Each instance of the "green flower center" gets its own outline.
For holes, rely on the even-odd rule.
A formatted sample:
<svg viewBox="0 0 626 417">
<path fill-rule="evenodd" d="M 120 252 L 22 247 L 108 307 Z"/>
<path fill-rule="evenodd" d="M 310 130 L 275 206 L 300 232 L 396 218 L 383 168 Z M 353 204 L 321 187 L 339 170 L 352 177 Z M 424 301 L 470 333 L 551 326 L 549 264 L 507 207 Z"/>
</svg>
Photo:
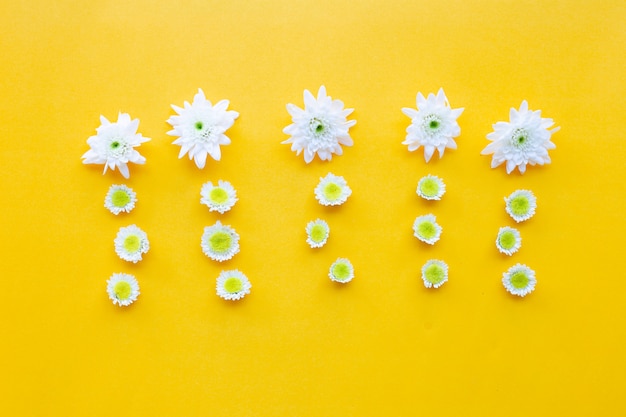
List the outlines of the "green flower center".
<svg viewBox="0 0 626 417">
<path fill-rule="evenodd" d="M 420 192 L 424 195 L 428 197 L 434 197 L 438 195 L 439 191 L 439 185 L 437 181 L 431 178 L 426 178 L 428 179 L 423 180 L 420 185 Z"/>
<path fill-rule="evenodd" d="M 202 130 L 204 126 L 202 122 L 201 121 L 197 121 L 194 125 L 194 127 L 198 130 Z"/>
<path fill-rule="evenodd" d="M 500 235 L 499 239 L 499 243 L 502 248 L 506 250 L 508 250 L 512 249 L 515 245 L 517 240 L 515 235 L 513 232 L 509 231 L 505 231 Z"/>
<path fill-rule="evenodd" d="M 121 145 L 119 141 L 114 141 L 110 143 L 110 144 L 111 149 L 115 149 L 114 150 L 120 147 Z"/>
<path fill-rule="evenodd" d="M 117 299 L 122 300 L 126 300 L 130 297 L 132 290 L 131 286 L 128 282 L 124 281 L 120 281 L 115 284 L 113 291 Z"/>
<path fill-rule="evenodd" d="M 515 271 L 510 277 L 510 282 L 513 287 L 517 289 L 523 289 L 527 287 L 530 281 L 527 275 L 524 271 Z"/>
<path fill-rule="evenodd" d="M 530 208 L 530 202 L 526 196 L 521 195 L 513 198 L 509 201 L 509 206 L 514 215 L 519 216 L 523 216 L 527 214 Z"/>
<path fill-rule="evenodd" d="M 131 235 L 125 238 L 123 245 L 124 249 L 129 253 L 133 253 L 137 252 L 140 248 L 141 241 L 140 240 L 139 236 L 135 235 Z"/>
<path fill-rule="evenodd" d="M 225 203 L 228 199 L 228 195 L 226 191 L 222 188 L 218 187 L 216 187 L 211 190 L 210 194 L 210 198 L 212 202 L 219 204 Z"/>
<path fill-rule="evenodd" d="M 340 262 L 333 266 L 332 271 L 333 276 L 338 280 L 340 281 L 344 281 L 348 279 L 349 279 L 351 270 L 350 267 L 346 263 Z"/>
<path fill-rule="evenodd" d="M 124 190 L 120 189 L 118 189 L 113 192 L 111 196 L 111 202 L 115 207 L 122 208 L 129 204 L 131 200 L 131 198 L 128 192 Z"/>
<path fill-rule="evenodd" d="M 339 199 L 341 195 L 342 191 L 341 187 L 335 183 L 330 183 L 326 184 L 323 191 L 324 195 L 325 198 L 330 201 L 334 201 Z"/>
<path fill-rule="evenodd" d="M 232 238 L 230 234 L 226 232 L 222 231 L 217 231 L 209 238 L 209 242 L 212 250 L 217 253 L 222 253 L 227 252 L 231 248 L 232 242 Z"/>
<path fill-rule="evenodd" d="M 428 221 L 422 221 L 418 226 L 417 230 L 420 235 L 424 238 L 428 240 L 433 238 L 436 236 L 437 230 L 435 226 L 432 222 Z"/>
<path fill-rule="evenodd" d="M 511 141 L 514 146 L 518 148 L 525 148 L 527 143 L 529 139 L 529 135 L 527 131 L 522 128 L 518 128 L 514 130 L 514 131 L 511 138 Z"/>
<path fill-rule="evenodd" d="M 323 120 L 322 120 L 318 118 L 312 118 L 309 123 L 309 130 L 317 136 L 321 136 L 326 132 L 327 128 L 327 127 Z"/>
<path fill-rule="evenodd" d="M 243 284 L 241 280 L 239 278 L 235 277 L 230 277 L 225 280 L 225 281 L 223 285 L 224 290 L 229 293 L 232 294 L 240 292 L 243 288 Z"/>
<path fill-rule="evenodd" d="M 438 116 L 434 114 L 430 114 L 424 118 L 423 125 L 425 131 L 430 135 L 437 133 L 441 128 L 442 124 L 441 120 Z"/>
<path fill-rule="evenodd" d="M 445 278 L 445 272 L 444 268 L 440 265 L 435 263 L 433 263 L 425 268 L 424 272 L 424 276 L 427 281 L 434 285 L 441 283 Z"/>
<path fill-rule="evenodd" d="M 323 225 L 317 224 L 312 227 L 310 232 L 310 236 L 313 241 L 317 243 L 321 242 L 327 237 L 327 233 L 326 229 Z"/>
</svg>

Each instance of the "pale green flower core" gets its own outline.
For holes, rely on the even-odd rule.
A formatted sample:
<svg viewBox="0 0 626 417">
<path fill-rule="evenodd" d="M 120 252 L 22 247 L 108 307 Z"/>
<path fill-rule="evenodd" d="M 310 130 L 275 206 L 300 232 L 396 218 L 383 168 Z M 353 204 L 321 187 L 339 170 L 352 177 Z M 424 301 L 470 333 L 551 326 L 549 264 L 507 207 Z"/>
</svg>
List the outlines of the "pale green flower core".
<svg viewBox="0 0 626 417">
<path fill-rule="evenodd" d="M 203 128 L 203 123 L 200 121 L 199 121 L 194 124 L 196 125 L 194 125 L 197 130 L 202 130 Z"/>
<path fill-rule="evenodd" d="M 350 278 L 350 267 L 345 263 L 340 262 L 335 265 L 332 270 L 332 273 L 335 278 L 340 281 L 344 281 Z"/>
<path fill-rule="evenodd" d="M 335 183 L 328 183 L 324 188 L 323 192 L 326 199 L 330 201 L 334 201 L 340 198 L 342 190 L 340 186 L 339 186 Z"/>
<path fill-rule="evenodd" d="M 232 244 L 232 236 L 228 233 L 219 231 L 213 234 L 209 239 L 210 245 L 212 250 L 217 253 L 222 253 L 226 252 L 231 248 Z"/>
<path fill-rule="evenodd" d="M 438 116 L 434 114 L 430 114 L 424 118 L 423 125 L 424 129 L 428 134 L 432 135 L 436 133 L 440 130 L 441 126 L 441 120 Z"/>
<path fill-rule="evenodd" d="M 210 199 L 215 203 L 216 203 L 220 204 L 226 202 L 228 199 L 228 195 L 226 191 L 222 188 L 218 187 L 216 187 L 211 190 L 210 195 Z"/>
<path fill-rule="evenodd" d="M 435 237 L 437 232 L 437 231 L 433 223 L 429 221 L 422 221 L 418 226 L 418 233 L 423 237 L 426 239 L 431 239 Z"/>
<path fill-rule="evenodd" d="M 429 197 L 434 197 L 438 195 L 439 193 L 439 186 L 438 182 L 434 179 L 430 178 L 425 178 L 427 179 L 423 180 L 420 186 L 420 191 L 424 196 Z"/>
<path fill-rule="evenodd" d="M 119 190 L 115 190 L 111 196 L 111 202 L 115 207 L 122 208 L 129 204 L 131 200 L 131 198 L 127 191 L 126 191 L 122 189 L 117 189 Z"/>
<path fill-rule="evenodd" d="M 123 245 L 125 250 L 130 253 L 134 253 L 138 251 L 140 248 L 140 242 L 141 244 L 140 238 L 136 235 L 131 235 L 125 238 Z"/>
<path fill-rule="evenodd" d="M 523 289 L 527 287 L 529 283 L 529 279 L 525 271 L 516 271 L 511 275 L 509 280 L 512 286 L 516 289 Z"/>
<path fill-rule="evenodd" d="M 503 249 L 508 250 L 512 249 L 515 245 L 517 239 L 516 238 L 515 234 L 511 231 L 505 231 L 500 235 L 499 240 L 499 244 Z"/>
<path fill-rule="evenodd" d="M 243 289 L 243 285 L 242 280 L 236 277 L 230 277 L 225 280 L 225 281 L 223 285 L 224 290 L 229 293 L 231 294 L 239 292 Z"/>
<path fill-rule="evenodd" d="M 512 138 L 511 136 L 511 141 L 514 146 L 518 148 L 524 148 L 526 143 L 528 139 L 528 133 L 525 129 L 521 128 L 517 128 L 513 133 Z"/>
<path fill-rule="evenodd" d="M 515 197 L 509 201 L 509 206 L 512 212 L 516 216 L 525 216 L 528 212 L 530 208 L 530 203 L 527 196 L 521 195 Z"/>
<path fill-rule="evenodd" d="M 445 271 L 443 267 L 438 264 L 434 263 L 426 268 L 424 272 L 424 276 L 428 282 L 434 285 L 441 283 L 445 278 Z"/>
<path fill-rule="evenodd" d="M 317 136 L 320 136 L 324 134 L 326 129 L 326 125 L 325 125 L 324 121 L 318 118 L 312 118 L 309 123 L 309 128 L 311 132 Z"/>
<path fill-rule="evenodd" d="M 310 236 L 313 241 L 317 243 L 321 242 L 327 237 L 327 233 L 326 229 L 323 225 L 317 224 L 312 227 L 312 228 L 310 232 Z"/>
<path fill-rule="evenodd" d="M 126 300 L 130 297 L 132 290 L 131 286 L 128 282 L 124 281 L 120 281 L 115 284 L 113 291 L 114 292 L 117 299 L 122 300 Z"/>
</svg>

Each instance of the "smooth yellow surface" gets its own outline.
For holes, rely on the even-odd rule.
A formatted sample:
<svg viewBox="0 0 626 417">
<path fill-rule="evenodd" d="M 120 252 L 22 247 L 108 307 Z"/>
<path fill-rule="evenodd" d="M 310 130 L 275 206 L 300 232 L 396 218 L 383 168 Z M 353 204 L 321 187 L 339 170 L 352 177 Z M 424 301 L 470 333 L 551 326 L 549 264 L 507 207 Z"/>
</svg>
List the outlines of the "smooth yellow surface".
<svg viewBox="0 0 626 417">
<path fill-rule="evenodd" d="M 251 1 L 5 1 L 0 16 L 0 84 L 2 280 L 0 414 L 10 416 L 418 416 L 557 416 L 624 415 L 626 276 L 624 271 L 626 119 L 624 110 L 625 84 L 626 7 L 623 1 Z M 330 162 L 306 164 L 285 145 L 282 129 L 291 122 L 285 104 L 303 105 L 302 92 L 321 86 L 354 110 L 353 146 Z M 525 99 L 563 129 L 554 135 L 553 165 L 530 168 L 524 176 L 490 168 L 490 157 L 479 156 L 492 125 Z M 178 160 L 166 120 L 174 114 L 169 105 L 191 101 L 199 86 L 213 102 L 226 98 L 241 115 L 229 133 L 233 143 L 223 148 L 222 162 L 209 161 L 201 172 L 187 159 Z M 401 143 L 410 120 L 399 109 L 414 106 L 416 92 L 433 92 L 443 87 L 453 107 L 464 107 L 457 149 L 426 165 L 421 152 L 409 153 Z M 148 164 L 130 167 L 131 180 L 80 163 L 101 114 L 112 120 L 120 110 L 140 119 L 139 132 L 153 140 L 139 148 Z M 515 225 L 504 211 L 503 197 L 518 188 L 533 189 L 540 203 L 535 217 L 520 226 L 523 248 L 511 258 L 499 254 L 494 244 L 499 226 Z M 201 254 L 201 231 L 219 219 L 241 234 L 241 253 L 222 265 Z M 135 223 L 148 233 L 151 249 L 137 266 L 118 259 L 112 247 L 117 228 Z M 220 215 L 199 204 L 201 184 L 222 179 L 233 182 L 240 200 L 230 213 Z M 345 176 L 354 193 L 343 207 L 323 208 L 312 195 L 319 178 L 329 172 Z M 107 299 L 105 282 L 113 272 L 134 273 L 142 287 L 138 301 L 124 310 Z M 519 261 L 537 270 L 537 290 L 522 300 L 507 294 L 501 284 L 502 272 Z M 239 302 L 226 302 L 215 296 L 215 280 L 222 269 L 239 269 L 252 280 L 252 293 Z M 138 193 L 135 211 L 115 218 L 102 207 L 106 192 L 113 183 L 126 183 Z M 441 240 L 431 248 L 412 237 L 412 220 L 431 211 L 444 229 Z M 450 280 L 438 290 L 424 288 L 419 278 L 421 266 L 430 258 L 444 259 L 450 266 Z M 443 177 L 448 190 L 441 202 L 425 202 L 414 194 L 419 177 L 429 173 Z M 312 251 L 305 243 L 305 223 L 319 217 L 331 224 L 330 240 L 324 248 Z M 330 282 L 326 273 L 337 257 L 350 258 L 357 277 L 346 285 Z"/>
</svg>

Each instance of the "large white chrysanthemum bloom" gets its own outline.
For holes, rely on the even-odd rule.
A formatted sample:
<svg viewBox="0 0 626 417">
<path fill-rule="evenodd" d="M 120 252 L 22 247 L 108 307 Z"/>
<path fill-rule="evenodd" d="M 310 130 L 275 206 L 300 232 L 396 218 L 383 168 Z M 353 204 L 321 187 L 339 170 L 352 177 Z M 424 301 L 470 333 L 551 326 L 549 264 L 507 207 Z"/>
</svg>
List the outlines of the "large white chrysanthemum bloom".
<svg viewBox="0 0 626 417">
<path fill-rule="evenodd" d="M 123 212 L 128 214 L 134 208 L 137 200 L 135 192 L 129 187 L 125 185 L 112 185 L 109 189 L 105 197 L 104 206 L 113 214 L 117 215 Z"/>
<path fill-rule="evenodd" d="M 136 263 L 142 260 L 142 255 L 148 252 L 150 247 L 147 234 L 134 224 L 129 226 L 120 228 L 114 241 L 115 252 L 120 258 L 126 261 Z"/>
<path fill-rule="evenodd" d="M 532 269 L 525 265 L 519 263 L 509 268 L 510 269 L 503 274 L 502 282 L 506 290 L 511 294 L 523 297 L 530 293 L 535 289 L 536 283 L 535 273 Z"/>
<path fill-rule="evenodd" d="M 463 112 L 464 108 L 452 109 L 442 88 L 438 92 L 436 96 L 431 92 L 426 99 L 419 91 L 416 98 L 417 109 L 407 108 L 403 108 L 402 112 L 406 115 L 411 118 L 412 122 L 407 129 L 407 135 L 405 140 L 402 144 L 408 145 L 408 150 L 412 152 L 423 146 L 425 162 L 429 162 L 435 151 L 439 151 L 439 156 L 442 157 L 446 148 L 456 149 L 457 145 L 454 139 L 460 135 L 461 129 L 456 120 Z"/>
<path fill-rule="evenodd" d="M 293 123 L 283 129 L 285 134 L 292 136 L 281 143 L 286 144 L 292 144 L 291 148 L 298 155 L 304 150 L 304 159 L 307 164 L 311 162 L 316 154 L 322 160 L 332 160 L 332 154 L 342 155 L 342 145 L 353 146 L 353 141 L 348 132 L 349 128 L 356 124 L 355 120 L 346 120 L 347 116 L 352 113 L 354 109 L 345 109 L 342 101 L 333 99 L 327 96 L 325 86 L 320 86 L 316 100 L 309 90 L 304 90 L 304 100 L 305 108 L 302 109 L 291 103 L 287 104 L 287 110 L 291 116 Z"/>
<path fill-rule="evenodd" d="M 492 158 L 491 167 L 494 168 L 506 162 L 506 170 L 509 175 L 517 167 L 520 173 L 524 173 L 528 165 L 540 165 L 549 164 L 551 160 L 547 151 L 557 147 L 550 139 L 552 134 L 558 131 L 559 127 L 547 130 L 555 124 L 552 119 L 541 117 L 541 110 L 529 111 L 527 100 L 523 100 L 518 111 L 514 108 L 510 108 L 510 122 L 498 122 L 493 125 L 494 132 L 487 135 L 487 140 L 493 141 L 481 151 L 482 155 L 493 154 Z"/>
<path fill-rule="evenodd" d="M 217 186 L 210 181 L 204 184 L 201 189 L 201 198 L 200 202 L 210 208 L 210 211 L 216 211 L 222 214 L 230 210 L 238 200 L 236 196 L 236 190 L 229 181 L 218 180 Z"/>
<path fill-rule="evenodd" d="M 229 271 L 225 271 L 221 272 L 217 279 L 216 286 L 216 292 L 218 296 L 226 300 L 238 300 L 249 294 L 252 286 L 249 280 L 244 274 L 237 270 L 233 270 Z"/>
<path fill-rule="evenodd" d="M 203 91 L 200 88 L 195 96 L 192 105 L 185 100 L 183 109 L 172 104 L 172 108 L 179 114 L 170 117 L 167 122 L 174 128 L 167 134 L 179 137 L 172 143 L 180 146 L 179 159 L 188 154 L 190 160 L 193 159 L 198 168 L 203 169 L 206 163 L 207 155 L 218 161 L 221 159 L 220 145 L 228 145 L 232 141 L 223 133 L 232 126 L 239 113 L 235 111 L 227 111 L 229 100 L 221 100 L 213 106 L 211 102 L 207 100 Z"/>
<path fill-rule="evenodd" d="M 120 306 L 127 306 L 133 303 L 137 299 L 140 294 L 138 282 L 133 275 L 122 273 L 114 273 L 107 282 L 107 293 L 112 302 Z"/>
<path fill-rule="evenodd" d="M 120 172 L 125 178 L 129 178 L 130 175 L 127 163 L 144 164 L 146 160 L 135 148 L 141 144 L 150 140 L 136 132 L 139 124 L 139 119 L 131 119 L 129 114 L 119 112 L 117 122 L 112 123 L 103 116 L 100 116 L 101 125 L 96 129 L 97 134 L 88 138 L 87 143 L 92 148 L 82 155 L 84 164 L 104 164 L 103 175 L 109 167 L 112 171 L 118 168 Z"/>
<path fill-rule="evenodd" d="M 204 254 L 213 260 L 221 262 L 231 259 L 234 255 L 238 253 L 240 249 L 239 240 L 239 236 L 233 228 L 227 225 L 223 225 L 219 220 L 214 225 L 205 227 L 201 240 L 201 246 Z"/>
</svg>

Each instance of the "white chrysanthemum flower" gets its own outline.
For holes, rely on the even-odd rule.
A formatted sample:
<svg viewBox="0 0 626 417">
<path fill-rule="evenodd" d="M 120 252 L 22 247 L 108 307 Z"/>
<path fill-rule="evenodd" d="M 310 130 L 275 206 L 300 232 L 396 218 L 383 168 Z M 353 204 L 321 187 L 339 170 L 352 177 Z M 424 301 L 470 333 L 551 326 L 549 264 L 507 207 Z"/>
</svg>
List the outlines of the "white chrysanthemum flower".
<svg viewBox="0 0 626 417">
<path fill-rule="evenodd" d="M 517 229 L 510 227 L 500 227 L 496 241 L 496 246 L 500 252 L 510 256 L 519 250 L 521 246 L 522 240 L 520 233 Z"/>
<path fill-rule="evenodd" d="M 135 206 L 136 200 L 137 202 L 136 194 L 131 188 L 124 185 L 112 185 L 109 189 L 105 197 L 104 206 L 112 213 L 116 215 L 122 212 L 129 213 Z"/>
<path fill-rule="evenodd" d="M 321 178 L 314 191 L 315 193 L 315 197 L 321 205 L 328 206 L 334 206 L 343 204 L 351 194 L 352 192 L 343 176 L 337 176 L 329 172 L 325 177 Z"/>
<path fill-rule="evenodd" d="M 244 274 L 237 270 L 232 270 L 228 271 L 222 271 L 217 279 L 216 290 L 218 296 L 226 300 L 238 300 L 249 294 L 252 286 L 249 280 Z"/>
<path fill-rule="evenodd" d="M 426 262 L 423 266 L 421 271 L 422 273 L 422 278 L 425 287 L 430 288 L 438 288 L 448 281 L 448 266 L 444 261 L 438 260 L 433 259 Z"/>
<path fill-rule="evenodd" d="M 117 122 L 112 123 L 103 116 L 100 116 L 101 125 L 96 129 L 97 134 L 88 138 L 87 142 L 91 148 L 82 156 L 84 164 L 104 164 L 104 168 L 103 175 L 108 169 L 115 170 L 116 166 L 125 178 L 129 178 L 129 170 L 127 164 L 130 162 L 138 164 L 144 164 L 146 160 L 135 148 L 141 144 L 150 140 L 140 134 L 136 133 L 139 123 L 139 119 L 134 119 L 131 121 L 129 114 L 119 112 Z"/>
<path fill-rule="evenodd" d="M 307 238 L 306 242 L 310 245 L 311 248 L 318 248 L 323 247 L 326 243 L 328 239 L 330 231 L 329 224 L 325 221 L 320 219 L 316 219 L 316 220 L 309 222 L 306 227 Z"/>
<path fill-rule="evenodd" d="M 428 244 L 433 245 L 440 239 L 442 231 L 442 227 L 436 222 L 436 217 L 432 214 L 426 214 L 428 215 L 418 216 L 415 220 L 413 226 L 414 236 L 420 240 Z"/>
<path fill-rule="evenodd" d="M 527 190 L 515 190 L 509 197 L 505 197 L 505 202 L 506 212 L 518 223 L 529 219 L 534 216 L 537 205 L 537 199 L 531 191 Z"/>
<path fill-rule="evenodd" d="M 127 306 L 133 303 L 137 299 L 140 294 L 138 282 L 133 275 L 122 273 L 114 273 L 107 282 L 107 293 L 112 302 L 120 306 Z"/>
<path fill-rule="evenodd" d="M 412 152 L 424 145 L 424 153 L 425 161 L 429 162 L 435 150 L 438 150 L 440 158 L 444 155 L 445 148 L 456 149 L 457 145 L 454 139 L 459 136 L 461 131 L 456 119 L 462 114 L 464 108 L 452 109 L 442 88 L 438 92 L 436 96 L 432 93 L 429 94 L 427 100 L 419 91 L 416 98 L 417 109 L 407 108 L 403 108 L 402 112 L 412 119 L 412 123 L 407 129 L 407 135 L 405 140 L 402 144 L 408 145 L 408 150 Z"/>
<path fill-rule="evenodd" d="M 418 184 L 416 192 L 419 196 L 427 200 L 440 200 L 443 195 L 445 194 L 446 188 L 445 184 L 442 179 L 436 176 L 428 175 L 421 178 Z"/>
<path fill-rule="evenodd" d="M 329 272 L 329 276 L 331 280 L 337 282 L 342 283 L 346 283 L 351 281 L 354 277 L 354 269 L 351 263 L 348 259 L 342 258 L 338 258 L 331 266 Z"/>
<path fill-rule="evenodd" d="M 210 211 L 216 211 L 222 214 L 230 210 L 238 200 L 236 196 L 236 191 L 229 181 L 218 180 L 218 184 L 214 185 L 210 181 L 204 184 L 201 189 L 201 203 L 209 207 Z"/>
<path fill-rule="evenodd" d="M 213 260 L 221 262 L 231 259 L 234 255 L 238 253 L 240 249 L 239 242 L 239 236 L 233 228 L 227 225 L 222 225 L 220 221 L 217 221 L 214 225 L 205 227 L 201 242 L 201 246 L 204 254 Z"/>
<path fill-rule="evenodd" d="M 547 151 L 557 147 L 550 139 L 552 134 L 558 131 L 559 127 L 547 130 L 555 124 L 552 119 L 541 117 L 541 111 L 528 111 L 528 104 L 525 99 L 518 110 L 510 108 L 510 122 L 498 122 L 493 125 L 494 132 L 487 135 L 487 140 L 493 141 L 482 150 L 481 155 L 493 154 L 491 167 L 494 168 L 506 162 L 506 170 L 509 175 L 517 167 L 522 175 L 525 172 L 527 165 L 540 165 L 549 164 L 551 160 Z"/>
<path fill-rule="evenodd" d="M 227 111 L 229 100 L 221 100 L 213 106 L 211 102 L 207 100 L 203 91 L 200 88 L 195 96 L 192 105 L 185 100 L 183 109 L 172 104 L 172 108 L 179 114 L 170 117 L 167 122 L 174 128 L 167 134 L 179 137 L 172 143 L 180 146 L 179 159 L 188 153 L 189 159 L 193 159 L 198 168 L 203 169 L 206 163 L 207 155 L 218 161 L 221 159 L 220 145 L 228 145 L 232 141 L 223 133 L 232 126 L 239 113 L 235 111 Z"/>
<path fill-rule="evenodd" d="M 355 120 L 346 120 L 347 116 L 351 114 L 354 109 L 344 109 L 344 103 L 339 100 L 334 100 L 329 96 L 327 96 L 325 86 L 320 86 L 316 100 L 309 90 L 304 90 L 304 110 L 291 103 L 287 105 L 287 110 L 291 116 L 293 123 L 283 129 L 285 134 L 292 136 L 281 143 L 286 144 L 292 144 L 291 149 L 298 155 L 304 150 L 304 159 L 307 164 L 313 160 L 316 154 L 322 160 L 332 160 L 332 154 L 342 155 L 342 145 L 353 146 L 353 141 L 348 132 L 349 128 L 356 124 Z"/>
<path fill-rule="evenodd" d="M 114 241 L 115 252 L 120 258 L 129 262 L 137 263 L 138 261 L 142 260 L 142 255 L 148 252 L 150 246 L 149 245 L 147 234 L 134 224 L 129 226 L 120 228 Z"/>
<path fill-rule="evenodd" d="M 507 291 L 512 294 L 523 297 L 535 290 L 536 282 L 535 272 L 527 266 L 519 263 L 510 268 L 508 271 L 503 274 L 502 282 Z"/>
</svg>

